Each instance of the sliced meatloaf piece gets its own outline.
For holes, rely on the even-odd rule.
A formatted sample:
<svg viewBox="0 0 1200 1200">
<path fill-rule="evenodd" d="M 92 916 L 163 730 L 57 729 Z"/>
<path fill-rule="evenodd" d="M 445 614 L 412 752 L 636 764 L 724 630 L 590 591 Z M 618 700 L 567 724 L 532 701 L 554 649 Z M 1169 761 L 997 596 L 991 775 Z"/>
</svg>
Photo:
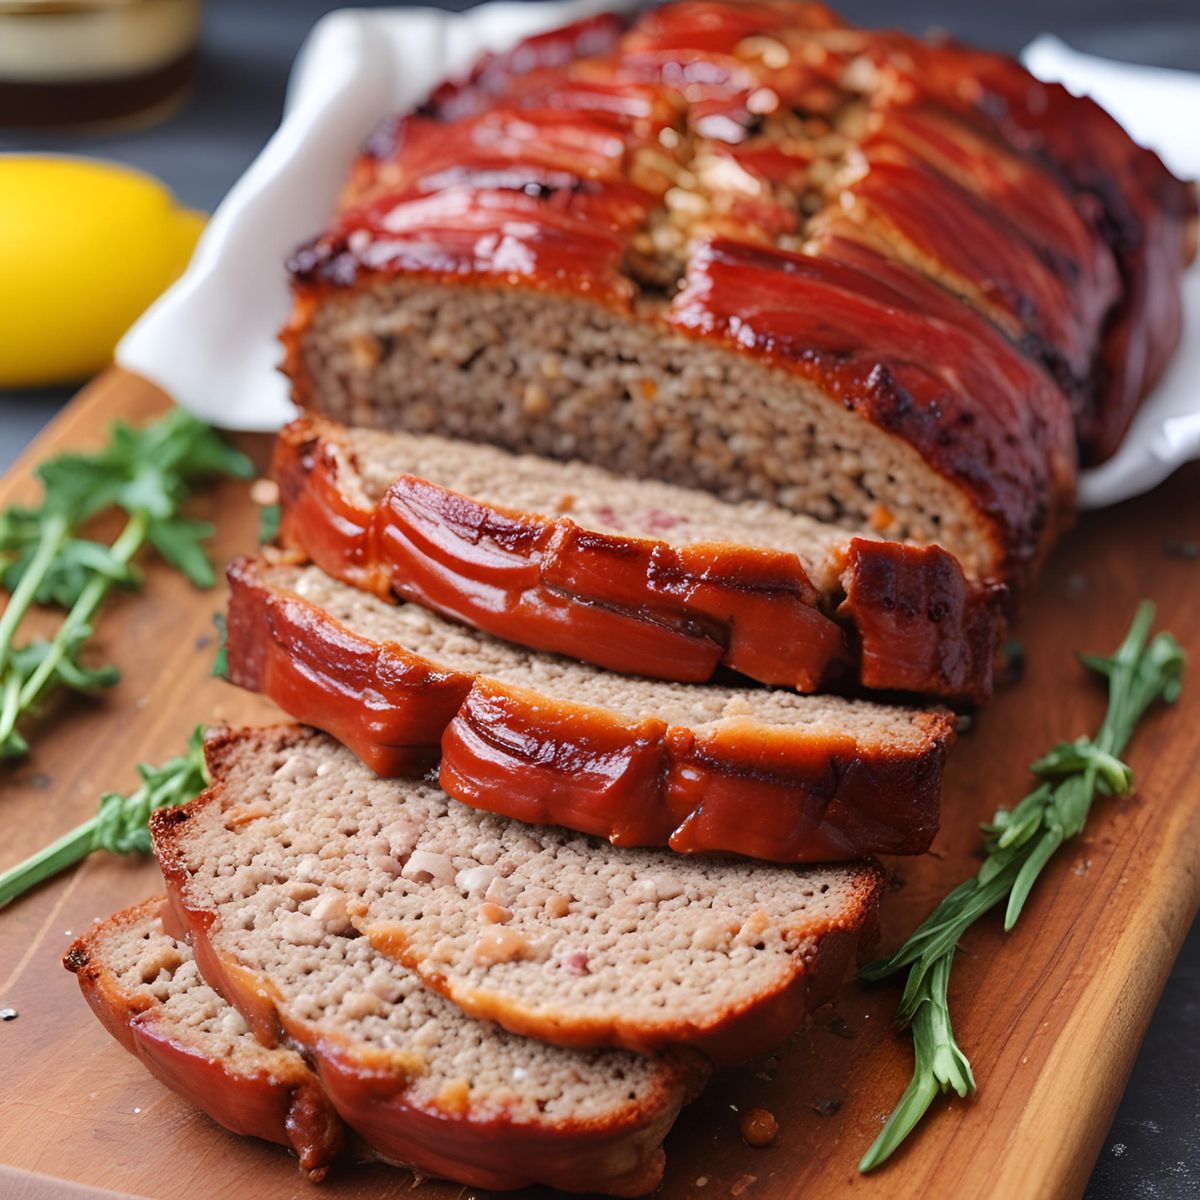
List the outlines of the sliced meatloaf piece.
<svg viewBox="0 0 1200 1200">
<path fill-rule="evenodd" d="M 629 1196 L 651 1192 L 661 1179 L 664 1160 L 661 1144 L 681 1108 L 701 1087 L 709 1070 L 700 1056 L 681 1050 L 650 1058 L 623 1050 L 577 1050 L 547 1045 L 472 1019 L 419 981 L 417 975 L 372 948 L 347 920 L 348 893 L 330 885 L 322 823 L 302 832 L 264 814 L 270 798 L 257 789 L 275 777 L 274 794 L 297 788 L 293 742 L 316 736 L 275 728 L 219 738 L 215 745 L 216 787 L 168 820 L 156 816 L 151 833 L 168 884 L 171 924 L 186 933 L 205 978 L 239 1010 L 263 1046 L 293 1045 L 312 1063 L 331 1104 L 355 1132 L 382 1158 L 474 1187 L 517 1190 L 541 1183 L 567 1190 Z M 270 824 L 280 830 L 279 852 L 299 852 L 289 870 L 278 871 L 272 854 L 224 863 L 216 877 L 192 876 L 189 855 L 202 859 L 214 837 L 233 836 L 247 849 L 244 833 Z M 221 763 L 237 753 L 256 758 L 257 778 L 248 769 L 232 797 Z M 347 793 L 344 816 L 334 815 L 331 825 L 343 824 L 356 805 Z M 203 829 L 206 815 L 218 814 L 219 829 Z"/>
<path fill-rule="evenodd" d="M 387 597 L 393 593 L 522 645 L 566 654 L 619 671 L 682 681 L 708 680 L 719 666 L 731 667 L 759 681 L 811 691 L 860 683 L 867 688 L 916 692 L 967 704 L 990 698 L 993 659 L 1001 629 L 1000 586 L 969 583 L 955 558 L 939 547 L 885 542 L 866 530 L 861 536 L 761 502 L 729 503 L 705 492 L 630 478 L 578 462 L 565 463 L 430 435 L 385 434 L 303 418 L 284 429 L 277 440 L 273 468 L 282 499 L 281 536 L 334 576 Z"/>
<path fill-rule="evenodd" d="M 1004 56 L 850 27 L 816 4 L 680 2 L 621 21 L 587 23 L 483 62 L 466 80 L 440 88 L 418 112 L 388 122 L 366 146 L 330 226 L 291 258 L 295 307 L 282 340 L 298 403 L 351 422 L 464 437 L 711 491 L 730 499 L 756 498 L 857 529 L 884 511 L 888 537 L 942 543 L 972 572 L 1023 585 L 1072 510 L 1076 442 L 1090 460 L 1109 455 L 1176 346 L 1181 328 L 1180 279 L 1195 230 L 1195 195 L 1090 101 L 1038 81 Z"/>
<path fill-rule="evenodd" d="M 344 1131 L 318 1080 L 299 1053 L 282 1045 L 261 1045 L 239 1013 L 201 978 L 189 944 L 166 933 L 160 916 L 165 901 L 157 897 L 113 915 L 75 941 L 64 956 L 64 965 L 76 975 L 85 998 L 107 1031 L 140 1060 L 159 1080 L 230 1130 L 286 1145 L 297 1155 L 301 1170 L 314 1182 L 323 1178 L 344 1144 Z"/>
<path fill-rule="evenodd" d="M 379 774 L 418 776 L 441 761 L 440 784 L 452 796 L 481 809 L 539 824 L 557 824 L 626 845 L 667 845 L 680 852 L 725 851 L 784 863 L 842 860 L 870 853 L 924 853 L 936 832 L 945 750 L 955 734 L 952 714 L 766 690 L 675 684 L 618 676 L 583 664 L 533 652 L 448 622 L 412 604 L 391 605 L 307 567 L 240 559 L 229 567 L 231 595 L 227 626 L 227 664 L 230 681 L 269 696 L 295 718 L 333 734 Z"/>
<path fill-rule="evenodd" d="M 346 965 L 377 950 L 396 961 L 397 980 L 419 979 L 429 987 L 430 1013 L 448 998 L 468 1014 L 525 1035 L 572 1047 L 622 1046 L 644 1052 L 691 1045 L 725 1059 L 743 1059 L 779 1044 L 796 1029 L 808 1007 L 826 1001 L 847 972 L 862 934 L 872 932 L 884 874 L 872 865 L 796 868 L 615 848 L 561 830 L 526 825 L 458 804 L 430 783 L 379 779 L 330 737 L 300 727 L 231 731 L 208 745 L 212 788 L 186 807 L 155 812 L 152 822 L 154 845 L 173 903 L 190 930 L 205 975 L 218 979 L 197 938 L 211 937 L 214 951 L 228 962 L 221 991 L 261 990 L 265 976 L 291 1035 L 310 1048 L 322 1041 L 312 1026 L 293 1028 L 294 1020 L 316 1021 L 333 993 L 302 982 L 307 1005 L 292 1006 L 279 972 L 317 968 L 334 927 L 366 936 L 337 940 L 338 986 L 355 1004 L 366 983 L 345 981 Z M 385 1012 L 424 1022 L 414 993 L 388 993 Z M 428 1064 L 416 1087 L 440 1096 L 453 1082 Z M 339 1109 L 338 1088 L 321 1067 L 328 1094 Z M 449 1055 L 450 1031 L 440 1036 L 440 1053 Z M 656 1145 L 670 1119 L 654 1124 Z M 645 1066 L 646 1088 L 659 1077 Z"/>
</svg>

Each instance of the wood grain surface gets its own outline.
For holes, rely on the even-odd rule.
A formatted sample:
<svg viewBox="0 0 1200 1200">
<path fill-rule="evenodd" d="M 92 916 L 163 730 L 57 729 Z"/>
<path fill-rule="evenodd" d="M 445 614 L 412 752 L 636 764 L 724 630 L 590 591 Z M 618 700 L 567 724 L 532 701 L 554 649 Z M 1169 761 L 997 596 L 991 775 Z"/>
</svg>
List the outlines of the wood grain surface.
<svg viewBox="0 0 1200 1200">
<path fill-rule="evenodd" d="M 1136 797 L 1101 802 L 1085 836 L 1067 847 L 1045 873 L 1012 935 L 990 918 L 968 936 L 955 970 L 951 997 L 960 1042 L 972 1060 L 981 1090 L 972 1102 L 941 1102 L 916 1139 L 886 1167 L 865 1179 L 854 1168 L 910 1074 L 910 1042 L 890 1024 L 900 989 L 851 985 L 791 1046 L 768 1061 L 721 1073 L 670 1134 L 664 1197 L 862 1197 L 1048 1198 L 1081 1195 L 1162 986 L 1200 899 L 1200 678 L 1187 678 L 1181 702 L 1148 717 L 1128 753 L 1140 785 Z M 99 856 L 0 913 L 0 1002 L 20 1015 L 0 1025 L 0 1163 L 19 1172 L 22 1196 L 72 1195 L 67 1183 L 162 1199 L 415 1196 L 430 1200 L 478 1194 L 452 1184 L 424 1182 L 380 1166 L 346 1167 L 315 1192 L 281 1148 L 233 1137 L 171 1095 L 100 1029 L 59 960 L 71 937 L 95 919 L 158 890 L 154 865 Z M 945 787 L 943 826 L 933 853 L 918 860 L 893 860 L 897 885 L 884 906 L 883 949 L 894 947 L 947 889 L 974 870 L 978 821 L 1024 794 L 1028 761 L 1058 740 L 1094 729 L 1104 696 L 1073 661 L 1073 650 L 1109 651 L 1116 645 L 1141 596 L 1157 601 L 1160 620 L 1200 659 L 1200 563 L 1179 553 L 1178 544 L 1200 541 L 1200 469 L 1192 466 L 1148 497 L 1087 518 L 1060 548 L 1017 632 L 1029 664 L 1023 681 L 1004 688 L 952 754 Z M 111 597 L 98 623 L 97 650 L 123 669 L 122 683 L 103 699 L 62 702 L 37 727 L 33 756 L 0 772 L 3 825 L 0 867 L 17 861 L 93 812 L 100 792 L 134 786 L 136 760 L 158 761 L 178 752 L 196 722 L 270 719 L 270 705 L 209 677 L 221 591 L 199 592 L 148 559 L 144 592 Z M 52 450 L 97 444 L 110 417 L 145 420 L 166 404 L 152 386 L 114 371 L 83 392 L 0 485 L 0 504 L 32 495 L 30 466 Z M 199 494 L 193 511 L 216 522 L 215 554 L 220 561 L 253 546 L 256 515 L 244 483 L 227 483 Z M 739 1138 L 739 1112 L 765 1106 L 778 1117 L 780 1135 L 768 1149 L 752 1150 Z M 248 436 L 239 442 L 263 462 L 267 440 Z"/>
</svg>

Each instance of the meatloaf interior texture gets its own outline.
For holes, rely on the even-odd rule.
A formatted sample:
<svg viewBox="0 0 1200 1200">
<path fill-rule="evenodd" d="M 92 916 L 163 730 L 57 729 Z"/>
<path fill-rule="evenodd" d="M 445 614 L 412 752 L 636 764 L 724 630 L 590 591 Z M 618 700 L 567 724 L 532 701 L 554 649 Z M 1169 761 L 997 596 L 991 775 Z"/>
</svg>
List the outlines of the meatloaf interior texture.
<svg viewBox="0 0 1200 1200">
<path fill-rule="evenodd" d="M 988 527 L 952 482 L 929 472 L 913 447 L 858 420 L 852 411 L 830 404 L 817 388 L 745 356 L 706 346 L 592 303 L 543 293 L 402 279 L 332 295 L 316 311 L 304 340 L 304 374 L 314 382 L 313 405 L 349 422 L 444 434 L 565 459 L 582 459 L 637 476 L 711 491 L 728 500 L 762 500 L 853 529 L 872 526 L 889 536 L 944 543 L 972 573 L 995 571 L 1000 561 Z"/>
<path fill-rule="evenodd" d="M 331 226 L 292 256 L 295 309 L 283 336 L 297 402 L 352 423 L 442 433 L 706 489 L 729 499 L 761 499 L 832 522 L 947 546 L 971 574 L 1023 584 L 1071 512 L 1077 453 L 1092 461 L 1112 452 L 1180 335 L 1179 279 L 1194 232 L 1194 195 L 1092 102 L 1035 80 L 1007 57 L 848 26 L 820 5 L 684 1 L 635 18 L 596 17 L 482 60 L 467 79 L 440 87 L 417 112 L 384 123 L 358 159 Z"/>
<path fill-rule="evenodd" d="M 185 931 L 204 975 L 241 1013 L 261 1042 L 294 1044 L 315 1067 L 330 1102 L 351 1129 L 383 1158 L 475 1187 L 519 1190 L 540 1182 L 571 1191 L 639 1196 L 659 1184 L 663 1165 L 661 1142 L 683 1104 L 701 1085 L 708 1071 L 699 1057 L 681 1052 L 651 1058 L 626 1051 L 565 1049 L 507 1033 L 491 1022 L 475 1021 L 357 934 L 349 917 L 366 896 L 358 890 L 371 863 L 352 860 L 333 846 L 361 806 L 396 786 L 370 777 L 362 768 L 340 769 L 349 756 L 328 739 L 294 726 L 219 733 L 205 746 L 215 787 L 185 807 L 157 810 L 151 819 L 155 850 L 166 880 L 172 921 Z M 321 821 L 303 830 L 295 823 L 314 783 L 333 798 Z M 396 837 L 405 818 L 402 804 L 388 806 L 388 836 Z M 218 841 L 237 854 L 255 844 L 249 854 L 217 864 L 210 854 Z M 399 886 L 420 875 L 419 855 L 406 876 L 389 876 Z M 413 796 L 433 796 L 435 788 L 413 783 Z"/>
<path fill-rule="evenodd" d="M 292 1148 L 305 1175 L 314 1182 L 322 1180 L 346 1141 L 343 1126 L 325 1096 L 318 1079 L 295 1049 L 260 1044 L 241 1015 L 202 978 L 188 943 L 166 932 L 160 915 L 165 902 L 160 896 L 100 921 L 73 943 L 64 958 L 64 965 L 77 976 L 83 994 L 104 1027 L 163 1083 L 232 1131 L 281 1143 Z"/>
<path fill-rule="evenodd" d="M 208 754 L 215 787 L 185 808 L 158 811 L 154 818 L 155 849 L 175 905 L 191 914 L 219 914 L 222 950 L 248 969 L 272 955 L 269 975 L 279 989 L 286 969 L 306 996 L 305 1020 L 345 1019 L 349 995 L 316 991 L 312 958 L 336 926 L 339 970 L 367 955 L 364 940 L 395 961 L 393 988 L 376 1011 L 401 1030 L 420 1030 L 435 1012 L 460 1010 L 540 1040 L 571 1047 L 621 1046 L 646 1052 L 690 1044 L 726 1059 L 745 1059 L 780 1044 L 798 1027 L 808 1003 L 822 1004 L 840 984 L 861 935 L 871 931 L 885 876 L 871 863 L 784 869 L 768 864 L 611 847 L 570 832 L 525 825 L 457 804 L 430 783 L 379 779 L 330 737 L 295 727 L 231 732 Z M 466 1070 L 471 1058 L 456 1058 L 455 1043 L 495 1032 L 461 1017 L 441 1033 L 413 1090 L 435 1103 L 447 1082 L 434 1068 Z M 631 1060 L 623 1088 L 594 1090 L 594 1104 L 624 1100 L 639 1068 Z M 537 1123 L 541 1109 L 510 1098 L 513 1115 Z M 554 1068 L 569 1076 L 571 1059 L 539 1047 Z M 489 1095 L 479 1060 L 469 1086 Z"/>
</svg>

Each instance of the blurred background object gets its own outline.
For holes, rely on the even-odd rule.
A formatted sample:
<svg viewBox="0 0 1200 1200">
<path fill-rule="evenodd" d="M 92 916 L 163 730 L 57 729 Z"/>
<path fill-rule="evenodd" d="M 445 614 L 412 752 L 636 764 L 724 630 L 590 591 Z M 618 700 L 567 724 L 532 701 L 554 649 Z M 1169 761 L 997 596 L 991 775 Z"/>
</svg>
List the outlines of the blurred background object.
<svg viewBox="0 0 1200 1200">
<path fill-rule="evenodd" d="M 147 123 L 167 114 L 183 100 L 193 76 L 200 21 L 200 0 L 0 0 L 0 124 L 17 127 L 134 125 Z"/>
<path fill-rule="evenodd" d="M 211 211 L 268 138 L 281 117 L 290 67 L 305 35 L 320 15 L 341 6 L 332 0 L 205 0 L 194 85 L 177 110 L 149 128 L 59 132 L 47 127 L 17 131 L 0 128 L 0 152 L 78 154 L 118 160 L 160 178 L 183 204 Z M 1086 1194 L 1086 1200 L 1191 1200 L 1200 1194 L 1200 1156 L 1197 1152 L 1200 1106 L 1200 924 L 1185 944 L 1157 1011 Z M 1003 5 L 965 4 L 960 0 L 833 0 L 832 6 L 849 19 L 870 26 L 899 26 L 915 33 L 946 29 L 967 41 L 1014 54 L 1041 32 L 1054 32 L 1076 49 L 1126 61 L 1200 70 L 1200 0 L 1007 0 Z M 77 389 L 70 387 L 4 389 L 0 383 L 0 466 L 2 470 Z M 9 9 L 44 7 L 36 0 L 15 4 L 0 0 L 0 58 L 2 62 Z M 467 0 L 423 0 L 428 4 L 457 11 L 470 6 Z M 404 7 L 393 0 L 356 0 L 356 7 Z M 7 303 L 13 285 L 0 268 L 0 302 Z M 128 0 L 117 7 L 133 9 L 154 0 Z M 0 324 L 0 346 L 8 333 Z M 1179 114 L 1195 124 L 1196 114 Z"/>
<path fill-rule="evenodd" d="M 185 268 L 205 219 L 201 214 L 180 208 L 163 185 L 143 173 L 124 166 L 79 158 L 16 155 L 0 157 L 0 327 L 0 389 L 77 382 L 102 369 L 111 359 L 117 341 L 137 317 Z"/>
</svg>

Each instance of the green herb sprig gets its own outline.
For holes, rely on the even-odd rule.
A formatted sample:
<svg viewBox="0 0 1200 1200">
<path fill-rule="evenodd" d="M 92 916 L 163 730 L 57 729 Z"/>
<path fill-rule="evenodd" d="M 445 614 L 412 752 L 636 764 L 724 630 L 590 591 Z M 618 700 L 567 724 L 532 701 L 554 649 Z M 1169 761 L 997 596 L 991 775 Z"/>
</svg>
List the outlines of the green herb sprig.
<svg viewBox="0 0 1200 1200">
<path fill-rule="evenodd" d="M 260 546 L 268 545 L 276 541 L 279 533 L 281 518 L 281 507 L 279 503 L 273 503 L 261 507 L 259 511 L 258 530 L 257 537 Z"/>
<path fill-rule="evenodd" d="M 203 754 L 203 726 L 197 726 L 192 734 L 185 754 L 171 759 L 158 768 L 140 763 L 137 768 L 142 781 L 140 786 L 127 796 L 109 792 L 101 797 L 96 815 L 42 850 L 0 875 L 0 908 L 39 884 L 101 849 L 120 855 L 150 854 L 151 845 L 148 823 L 150 814 L 154 809 L 182 804 L 199 794 L 208 784 Z"/>
<path fill-rule="evenodd" d="M 219 474 L 247 478 L 253 473 L 251 461 L 227 444 L 208 426 L 178 407 L 142 429 L 115 422 L 104 447 L 95 454 L 65 453 L 44 461 L 35 469 L 45 492 L 38 508 L 11 506 L 0 514 L 0 585 L 12 593 L 0 619 L 0 757 L 20 757 L 30 748 L 17 724 L 58 686 L 89 694 L 114 685 L 120 676 L 115 666 L 86 667 L 81 660 L 98 608 L 112 586 L 137 587 L 139 578 L 132 561 L 146 542 L 198 587 L 211 587 L 215 576 L 202 542 L 213 534 L 211 525 L 180 514 L 193 480 Z M 52 638 L 16 645 L 19 628 L 34 604 L 52 604 L 68 611 Z M 76 536 L 77 530 L 90 519 L 110 507 L 123 511 L 128 519 L 114 543 L 107 545 Z"/>
<path fill-rule="evenodd" d="M 1082 832 L 1096 796 L 1126 794 L 1133 790 L 1133 772 L 1120 758 L 1141 717 L 1157 699 L 1172 703 L 1179 694 L 1185 655 L 1175 638 L 1163 631 L 1147 641 L 1154 616 L 1153 604 L 1142 602 L 1119 649 L 1109 658 L 1081 655 L 1082 663 L 1108 680 L 1108 708 L 1096 736 L 1059 744 L 1031 765 L 1031 771 L 1041 782 L 1012 810 L 1001 809 L 982 828 L 986 836 L 984 861 L 977 874 L 952 890 L 890 959 L 864 967 L 861 978 L 877 981 L 907 968 L 908 975 L 897 1018 L 911 1027 L 915 1061 L 913 1078 L 858 1168 L 865 1172 L 882 1164 L 921 1120 L 936 1096 L 952 1090 L 964 1098 L 977 1090 L 970 1063 L 956 1042 L 949 1012 L 948 989 L 952 964 L 960 939 L 975 921 L 1006 900 L 1004 931 L 1012 930 L 1040 873 L 1063 843 Z"/>
</svg>

